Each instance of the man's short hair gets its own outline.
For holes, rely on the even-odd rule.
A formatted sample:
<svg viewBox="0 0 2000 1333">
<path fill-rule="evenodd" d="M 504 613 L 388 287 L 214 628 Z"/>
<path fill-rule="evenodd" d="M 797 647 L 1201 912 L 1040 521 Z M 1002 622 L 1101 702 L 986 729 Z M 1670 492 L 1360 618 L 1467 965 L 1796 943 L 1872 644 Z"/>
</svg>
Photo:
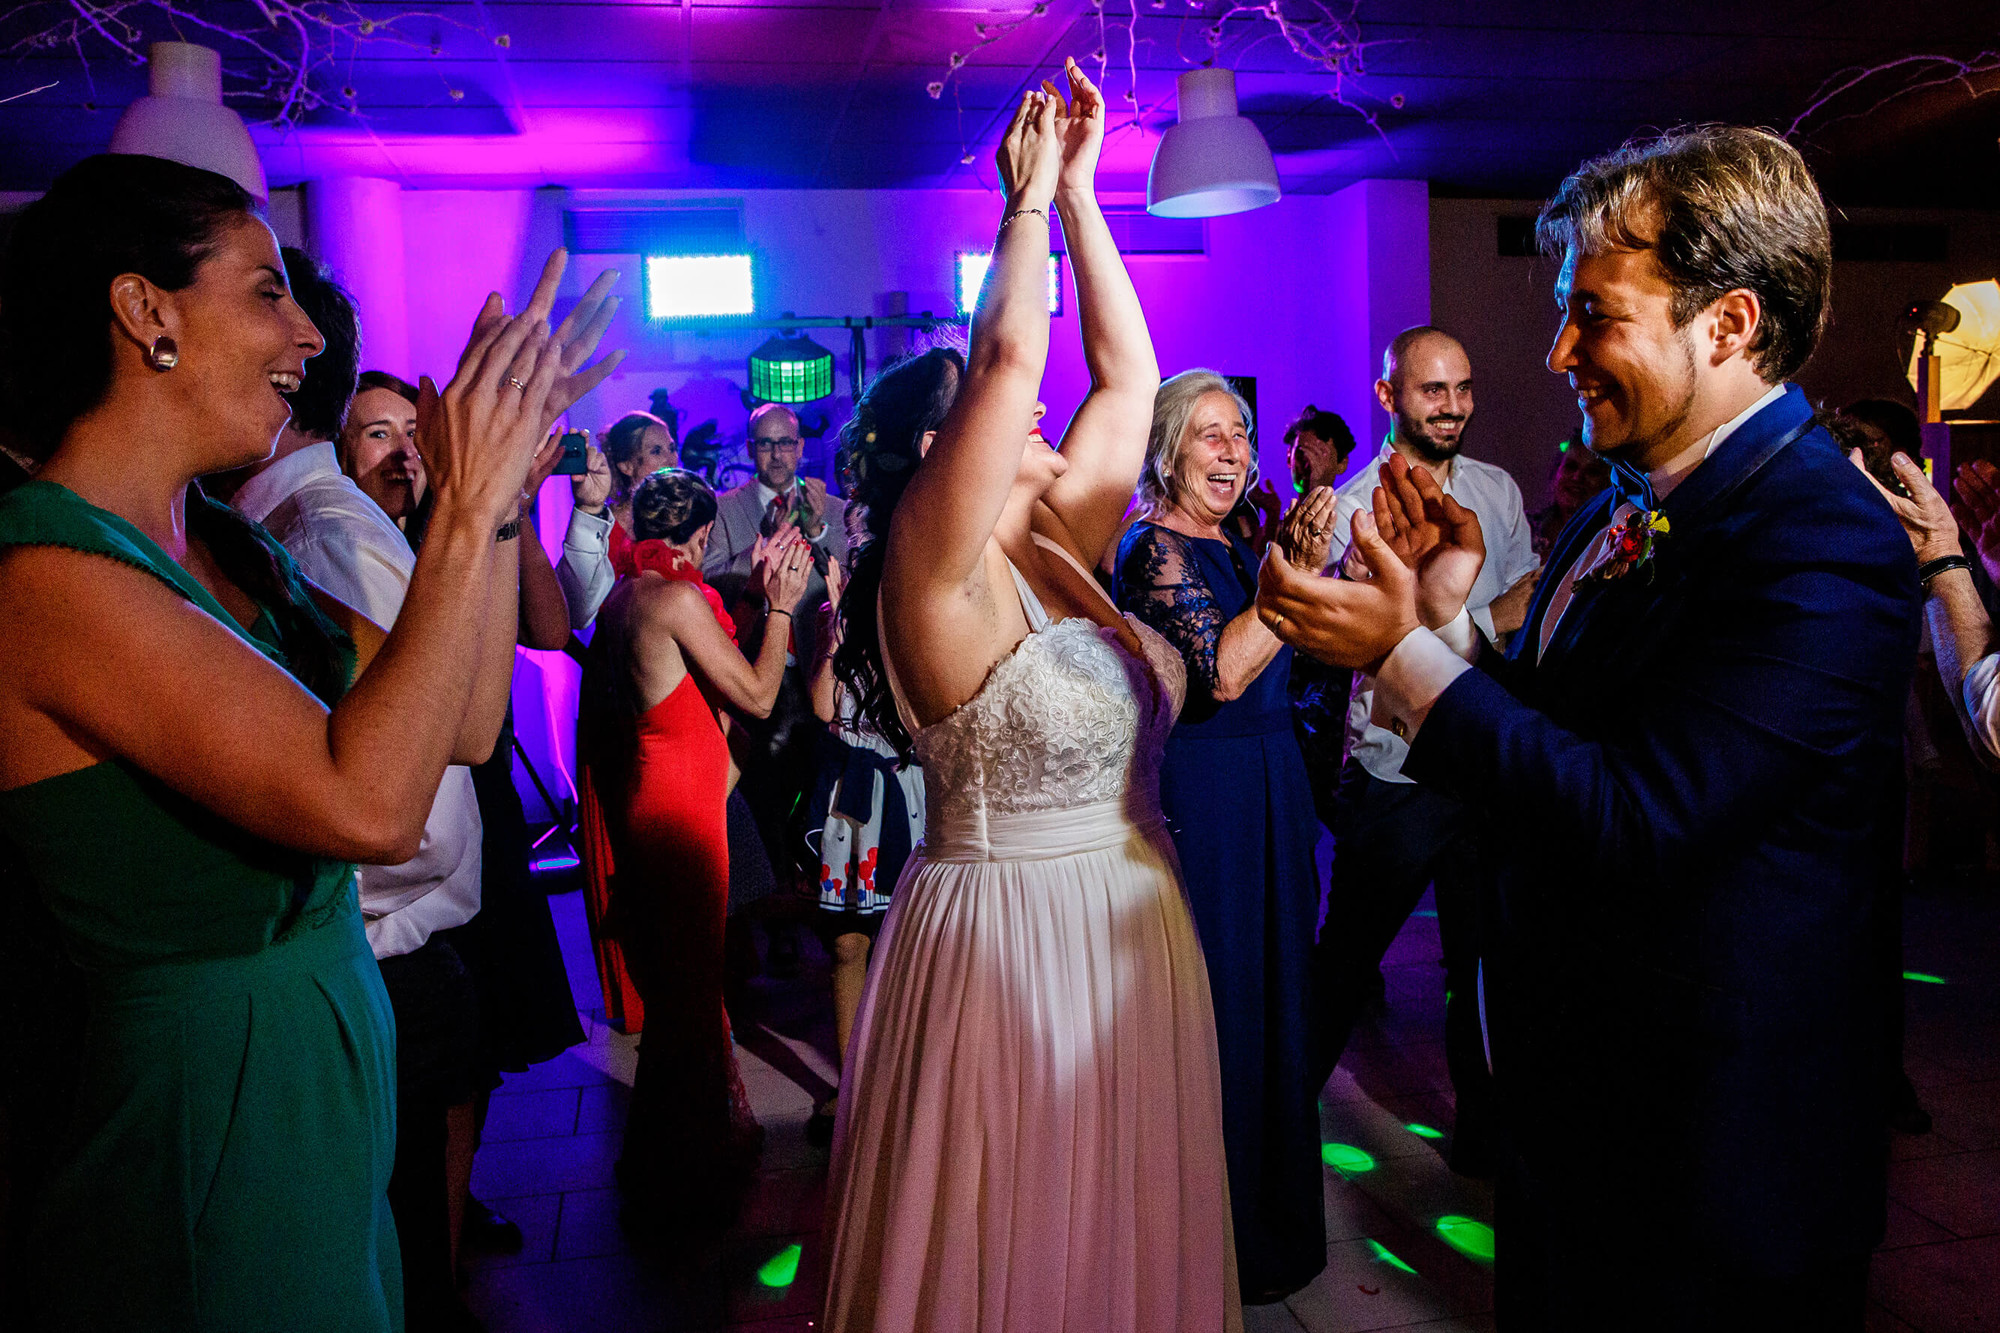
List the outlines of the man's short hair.
<svg viewBox="0 0 2000 1333">
<path fill-rule="evenodd" d="M 1382 379 L 1393 382 L 1394 371 L 1408 356 L 1411 350 L 1418 342 L 1431 337 L 1439 337 L 1451 342 L 1456 346 L 1462 346 L 1455 337 L 1439 327 L 1427 324 L 1407 328 L 1398 333 L 1385 350 L 1382 369 Z"/>
<path fill-rule="evenodd" d="M 1549 256 L 1594 255 L 1610 248 L 1652 250 L 1673 292 L 1671 312 L 1676 327 L 1684 327 L 1724 293 L 1741 287 L 1757 294 L 1763 311 L 1748 352 L 1752 365 L 1768 384 L 1792 377 L 1809 359 L 1828 319 L 1833 250 L 1826 208 L 1815 181 L 1796 148 L 1774 133 L 1738 126 L 1704 124 L 1627 145 L 1578 167 L 1546 204 L 1536 222 L 1539 245 Z"/>
<path fill-rule="evenodd" d="M 319 260 L 299 248 L 287 246 L 281 252 L 292 297 L 315 325 L 323 341 L 323 350 L 305 363 L 302 386 L 289 397 L 292 425 L 301 434 L 325 440 L 339 437 L 356 387 L 360 356 L 360 335 L 354 300 Z"/>
<path fill-rule="evenodd" d="M 748 416 L 748 431 L 753 432 L 760 421 L 773 414 L 782 414 L 792 420 L 796 426 L 800 424 L 800 419 L 796 410 L 782 403 L 769 402 L 758 405 Z"/>
</svg>

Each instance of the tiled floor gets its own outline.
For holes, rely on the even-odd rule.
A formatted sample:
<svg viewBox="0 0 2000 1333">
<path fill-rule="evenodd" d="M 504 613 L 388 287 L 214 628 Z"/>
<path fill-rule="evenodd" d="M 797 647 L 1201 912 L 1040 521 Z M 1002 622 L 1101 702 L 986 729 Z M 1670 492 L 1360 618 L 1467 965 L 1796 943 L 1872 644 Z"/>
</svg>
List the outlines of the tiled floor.
<svg viewBox="0 0 2000 1333">
<path fill-rule="evenodd" d="M 592 1020 L 590 1043 L 508 1082 L 496 1097 L 474 1177 L 475 1192 L 521 1224 L 528 1242 L 520 1256 L 475 1260 L 469 1301 L 493 1333 L 740 1329 L 784 1333 L 813 1328 L 822 1287 L 820 1235 L 826 1153 L 805 1144 L 802 1129 L 813 1103 L 834 1081 L 825 973 L 810 945 L 805 976 L 790 982 L 756 982 L 755 1012 L 736 1016 L 744 1077 L 768 1136 L 761 1172 L 739 1226 L 707 1249 L 666 1251 L 633 1245 L 620 1229 L 611 1174 L 634 1057 L 631 1042 Z M 1338 1164 L 1325 1172 L 1329 1267 L 1287 1303 L 1246 1310 L 1247 1333 L 1491 1330 L 1491 1190 L 1450 1174 L 1440 1154 L 1450 1140 L 1425 1138 L 1414 1126 L 1449 1131 L 1452 1099 L 1441 1048 L 1442 983 L 1435 923 L 1427 899 L 1388 957 L 1388 1010 L 1363 1028 L 1322 1098 L 1323 1137 Z M 1908 982 L 1908 1066 L 1937 1124 L 1933 1134 L 1896 1139 L 1889 1234 L 1872 1267 L 1870 1333 L 1962 1333 L 2000 1329 L 2000 895 L 1990 888 L 1947 888 L 1909 898 L 1906 963 L 1943 982 Z M 596 999 L 579 894 L 552 898 L 581 1009 L 589 1016 Z"/>
</svg>

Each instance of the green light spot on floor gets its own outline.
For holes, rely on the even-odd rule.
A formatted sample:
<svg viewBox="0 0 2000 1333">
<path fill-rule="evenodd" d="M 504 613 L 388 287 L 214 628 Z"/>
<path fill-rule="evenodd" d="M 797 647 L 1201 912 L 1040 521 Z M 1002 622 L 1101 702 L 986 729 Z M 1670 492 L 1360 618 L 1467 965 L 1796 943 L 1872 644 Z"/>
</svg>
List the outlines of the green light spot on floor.
<svg viewBox="0 0 2000 1333">
<path fill-rule="evenodd" d="M 1405 1126 L 1407 1131 L 1421 1138 L 1434 1140 L 1443 1138 L 1443 1132 L 1422 1123 L 1412 1122 Z"/>
<path fill-rule="evenodd" d="M 1376 1165 L 1374 1158 L 1362 1149 L 1342 1143 L 1324 1143 L 1322 1147 L 1322 1157 L 1324 1164 L 1344 1174 L 1354 1174 L 1369 1171 Z"/>
<path fill-rule="evenodd" d="M 1374 1258 L 1379 1262 L 1385 1263 L 1405 1273 L 1416 1275 L 1416 1270 L 1380 1243 L 1368 1238 L 1367 1243 L 1371 1249 Z"/>
<path fill-rule="evenodd" d="M 1436 911 L 1428 909 L 1420 909 L 1411 914 L 1415 916 L 1436 919 L 1438 915 Z"/>
<path fill-rule="evenodd" d="M 1902 975 L 1904 980 L 1930 984 L 1941 985 L 1946 984 L 1946 979 L 1938 975 L 1921 972 L 1905 971 Z"/>
<path fill-rule="evenodd" d="M 1494 1256 L 1494 1234 L 1491 1227 L 1472 1219 L 1455 1215 L 1448 1215 L 1437 1219 L 1436 1228 L 1445 1241 L 1467 1256 L 1484 1261 L 1491 1261 Z"/>
<path fill-rule="evenodd" d="M 766 1286 L 776 1288 L 788 1287 L 795 1281 L 802 1253 L 801 1244 L 789 1244 L 761 1266 L 757 1272 L 758 1280 Z"/>
</svg>

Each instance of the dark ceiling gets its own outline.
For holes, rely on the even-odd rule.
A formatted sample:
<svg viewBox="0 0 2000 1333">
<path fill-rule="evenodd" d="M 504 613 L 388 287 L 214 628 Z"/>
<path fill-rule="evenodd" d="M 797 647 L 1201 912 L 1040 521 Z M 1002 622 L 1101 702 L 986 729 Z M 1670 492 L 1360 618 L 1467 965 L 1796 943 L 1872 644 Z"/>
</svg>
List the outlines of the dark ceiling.
<svg viewBox="0 0 2000 1333">
<path fill-rule="evenodd" d="M 2000 48 L 2000 6 L 1987 3 L 1880 4 L 1878 0 L 1535 3 L 1525 0 L 1364 0 L 1351 12 L 1298 0 L 1237 12 L 1222 0 L 1058 0 L 986 6 L 964 0 L 425 3 L 428 16 L 392 25 L 401 38 L 334 39 L 313 85 L 336 103 L 351 89 L 360 116 L 325 105 L 283 131 L 254 124 L 277 110 L 270 98 L 240 97 L 275 185 L 338 172 L 389 176 L 417 186 L 516 184 L 591 187 L 972 187 L 991 179 L 990 148 L 1020 91 L 1068 57 L 1106 53 L 1114 130 L 1104 164 L 1112 188 L 1140 189 L 1159 130 L 1171 122 L 1173 76 L 1212 57 L 1237 71 L 1243 106 L 1271 140 L 1287 190 L 1324 193 L 1366 176 L 1429 179 L 1437 193 L 1542 196 L 1579 160 L 1647 129 L 1706 119 L 1789 127 L 1840 72 L 1922 53 L 1972 60 Z M 1846 204 L 2000 205 L 2000 71 L 1877 102 L 1940 66 L 1904 65 L 1868 80 L 1807 120 L 1798 133 L 1833 198 Z M 105 146 L 121 107 L 143 90 L 144 72 L 92 33 L 76 48 L 20 45 L 78 10 L 41 0 L 0 15 L 0 98 L 56 84 L 0 106 L 0 188 L 37 189 L 71 161 Z M 222 47 L 234 89 L 261 83 L 267 63 L 247 48 L 129 2 L 122 17 L 152 39 L 180 33 Z M 284 45 L 251 4 L 182 2 L 181 9 Z M 1359 37 L 1340 77 L 1294 48 Z M 381 20 L 400 7 L 366 4 L 357 11 Z"/>
</svg>

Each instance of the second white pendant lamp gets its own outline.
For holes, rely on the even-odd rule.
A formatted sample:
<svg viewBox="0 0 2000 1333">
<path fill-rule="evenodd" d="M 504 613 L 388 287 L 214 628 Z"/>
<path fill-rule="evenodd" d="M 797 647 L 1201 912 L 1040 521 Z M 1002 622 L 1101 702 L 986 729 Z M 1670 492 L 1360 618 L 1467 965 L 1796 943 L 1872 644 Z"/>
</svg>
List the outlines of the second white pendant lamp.
<svg viewBox="0 0 2000 1333">
<path fill-rule="evenodd" d="M 214 49 L 192 43 L 158 42 L 149 46 L 149 95 L 136 99 L 125 111 L 112 135 L 109 151 L 165 158 L 229 176 L 260 201 L 269 199 L 266 178 L 255 147 L 240 116 L 221 102 L 221 55 Z"/>
<path fill-rule="evenodd" d="M 1158 216 L 1191 218 L 1229 215 L 1268 205 L 1280 199 L 1279 182 L 1271 150 L 1254 123 L 1239 114 L 1233 70 L 1206 67 L 1181 74 L 1177 82 L 1178 122 L 1164 133 L 1148 173 L 1147 211 Z"/>
</svg>

